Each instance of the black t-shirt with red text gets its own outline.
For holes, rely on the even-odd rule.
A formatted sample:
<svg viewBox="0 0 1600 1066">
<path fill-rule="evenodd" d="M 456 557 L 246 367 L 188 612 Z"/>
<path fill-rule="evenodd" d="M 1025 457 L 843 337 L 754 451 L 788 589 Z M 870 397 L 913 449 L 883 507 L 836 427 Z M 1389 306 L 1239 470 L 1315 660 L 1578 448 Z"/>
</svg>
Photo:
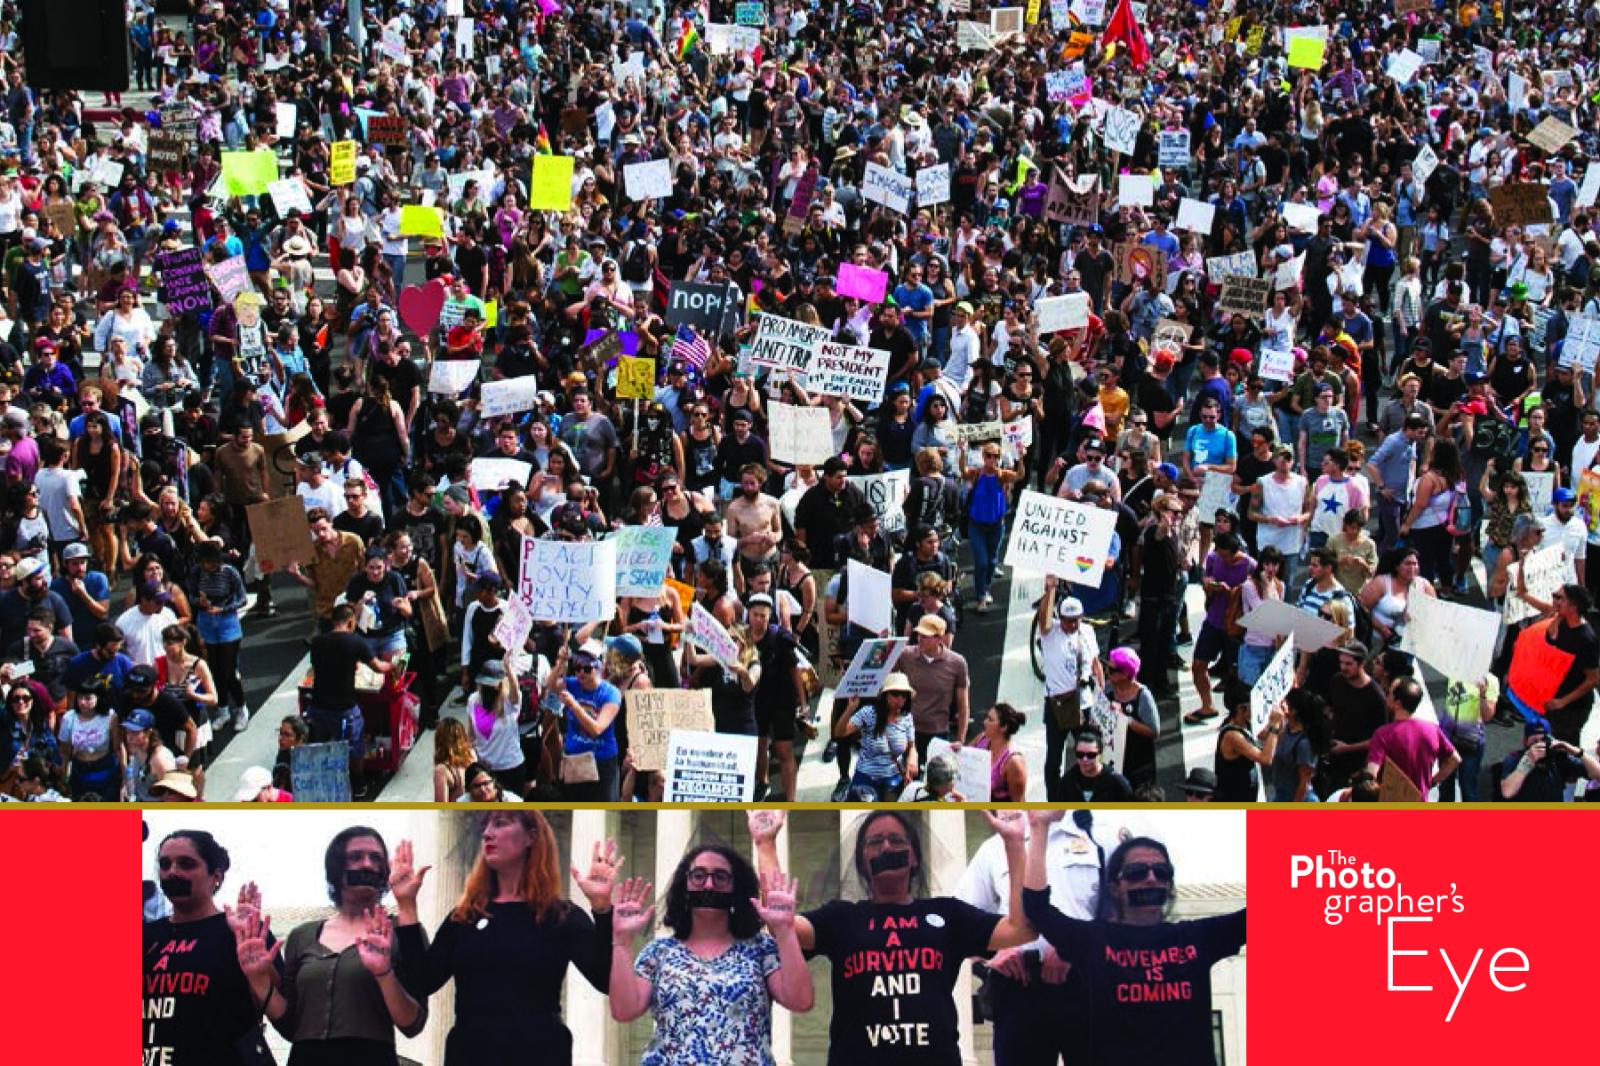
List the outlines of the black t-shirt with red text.
<svg viewBox="0 0 1600 1066">
<path fill-rule="evenodd" d="M 144 949 L 142 1027 L 143 1061 L 146 1066 L 230 1066 L 237 1061 L 236 1040 L 260 1026 L 262 1013 L 238 963 L 235 938 L 223 913 L 195 921 L 175 924 L 168 917 L 143 925 Z"/>
<path fill-rule="evenodd" d="M 959 1066 L 957 1009 L 951 992 L 965 958 L 984 953 L 1000 917 L 953 898 L 937 897 L 900 905 L 838 900 L 805 914 L 815 930 L 815 946 L 809 953 L 830 959 L 833 1004 L 828 1061 L 830 1066 L 913 1063 L 923 1066 Z"/>
<path fill-rule="evenodd" d="M 1246 939 L 1246 910 L 1198 920 L 1143 926 L 1068 918 L 1050 904 L 1050 890 L 1025 889 L 1023 899 L 1028 921 L 1087 982 L 1091 998 L 1093 1025 L 1089 1041 L 1091 1053 L 1083 1062 L 1092 1066 L 1213 1066 L 1211 967 L 1216 961 L 1238 954 Z"/>
</svg>

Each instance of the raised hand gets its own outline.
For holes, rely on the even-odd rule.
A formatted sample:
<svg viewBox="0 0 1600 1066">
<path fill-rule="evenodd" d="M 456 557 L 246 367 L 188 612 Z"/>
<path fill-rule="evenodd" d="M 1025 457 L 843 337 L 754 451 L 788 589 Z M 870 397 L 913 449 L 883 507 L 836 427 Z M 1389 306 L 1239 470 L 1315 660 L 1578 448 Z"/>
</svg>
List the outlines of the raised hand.
<svg viewBox="0 0 1600 1066">
<path fill-rule="evenodd" d="M 266 943 L 271 919 L 257 910 L 242 911 L 234 908 L 225 908 L 230 926 L 235 932 L 237 957 L 241 970 L 248 979 L 270 978 L 275 960 L 283 945 L 282 941 L 275 942 L 269 950 Z"/>
<path fill-rule="evenodd" d="M 747 825 L 753 841 L 758 845 L 775 841 L 784 824 L 786 814 L 780 810 L 749 810 L 747 814 Z"/>
<path fill-rule="evenodd" d="M 365 927 L 354 943 L 362 963 L 369 973 L 376 977 L 384 976 L 392 971 L 392 926 L 388 916 L 381 907 L 374 906 L 365 911 Z"/>
<path fill-rule="evenodd" d="M 792 929 L 796 912 L 796 899 L 798 883 L 796 879 L 787 877 L 781 871 L 769 870 L 761 874 L 762 897 L 751 901 L 758 914 L 774 936 Z"/>
<path fill-rule="evenodd" d="M 615 840 L 608 840 L 603 843 L 597 841 L 593 846 L 592 857 L 587 873 L 580 873 L 576 864 L 571 867 L 571 874 L 574 881 L 589 901 L 593 910 L 602 911 L 611 907 L 613 891 L 619 870 L 625 860 Z"/>
<path fill-rule="evenodd" d="M 1066 817 L 1067 811 L 1059 808 L 1032 808 L 1027 811 L 1027 820 L 1031 825 L 1039 827 L 1047 827 L 1062 820 Z"/>
<path fill-rule="evenodd" d="M 390 888 L 397 901 L 414 904 L 426 874 L 432 869 L 431 865 L 417 868 L 414 863 L 414 850 L 410 840 L 402 840 L 397 846 L 391 861 Z"/>
<path fill-rule="evenodd" d="M 1026 834 L 1026 820 L 1022 811 L 1004 810 L 995 811 L 985 810 L 984 815 L 992 830 L 1005 840 L 1024 841 Z"/>
<path fill-rule="evenodd" d="M 235 907 L 224 907 L 228 923 L 237 940 L 241 940 L 252 927 L 247 924 L 253 917 L 259 915 L 261 908 L 261 897 L 258 886 L 253 882 L 246 882 L 240 887 Z"/>
<path fill-rule="evenodd" d="M 631 878 L 621 884 L 614 904 L 612 922 L 613 942 L 623 944 L 630 944 L 635 936 L 649 925 L 653 917 L 655 907 L 648 903 L 651 896 L 652 883 L 640 878 Z"/>
</svg>

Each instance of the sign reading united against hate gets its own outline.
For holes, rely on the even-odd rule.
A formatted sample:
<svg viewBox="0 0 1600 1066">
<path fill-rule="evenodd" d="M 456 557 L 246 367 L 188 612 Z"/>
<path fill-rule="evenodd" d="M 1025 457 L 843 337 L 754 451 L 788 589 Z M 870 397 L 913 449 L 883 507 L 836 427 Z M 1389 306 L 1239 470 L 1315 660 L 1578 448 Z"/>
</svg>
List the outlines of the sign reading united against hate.
<svg viewBox="0 0 1600 1066">
<path fill-rule="evenodd" d="M 710 690 L 634 689 L 625 693 L 627 721 L 628 750 L 637 771 L 661 770 L 666 763 L 670 736 L 675 731 L 715 733 Z"/>
<path fill-rule="evenodd" d="M 592 542 L 574 542 L 523 537 L 518 594 L 529 606 L 534 620 L 578 624 L 611 619 L 615 612 L 616 543 L 611 540 Z"/>
<path fill-rule="evenodd" d="M 1116 523 L 1116 512 L 1026 490 L 1021 495 L 1006 555 L 1006 564 L 1022 570 L 1042 572 L 1079 585 L 1098 588 L 1102 582 Z"/>
<path fill-rule="evenodd" d="M 881 400 L 892 353 L 886 350 L 859 347 L 831 341 L 822 344 L 813 356 L 808 371 L 807 387 L 810 392 L 821 395 L 842 396 L 872 404 Z"/>
</svg>

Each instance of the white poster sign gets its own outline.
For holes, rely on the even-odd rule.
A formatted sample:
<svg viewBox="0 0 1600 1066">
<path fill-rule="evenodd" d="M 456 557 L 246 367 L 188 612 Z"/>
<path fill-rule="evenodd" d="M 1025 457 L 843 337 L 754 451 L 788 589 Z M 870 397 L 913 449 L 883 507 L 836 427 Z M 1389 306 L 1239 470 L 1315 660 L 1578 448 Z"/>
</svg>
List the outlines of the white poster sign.
<svg viewBox="0 0 1600 1066">
<path fill-rule="evenodd" d="M 947 740 L 936 736 L 929 743 L 927 751 L 928 760 L 941 756 L 950 756 L 955 761 L 957 770 L 955 789 L 963 802 L 988 803 L 991 799 L 991 770 L 989 753 L 986 749 L 964 746 L 958 750 Z"/>
<path fill-rule="evenodd" d="M 1107 112 L 1102 135 L 1106 148 L 1127 155 L 1132 155 L 1136 149 L 1137 139 L 1142 123 L 1142 118 L 1136 111 L 1113 105 Z"/>
<path fill-rule="evenodd" d="M 1295 643 L 1292 634 L 1280 646 L 1253 686 L 1250 695 L 1251 712 L 1253 729 L 1258 731 L 1266 725 L 1271 712 L 1288 693 L 1294 684 L 1296 661 Z"/>
<path fill-rule="evenodd" d="M 272 182 L 267 188 L 279 217 L 286 218 L 290 210 L 298 210 L 304 215 L 310 215 L 312 208 L 305 187 L 299 179 L 287 178 Z"/>
<path fill-rule="evenodd" d="M 1190 133 L 1187 129 L 1161 130 L 1158 136 L 1158 162 L 1161 167 L 1186 168 L 1190 163 Z"/>
<path fill-rule="evenodd" d="M 1530 554 L 1526 559 L 1508 568 L 1509 581 L 1504 602 L 1505 621 L 1508 626 L 1539 616 L 1540 612 L 1520 596 L 1519 589 L 1520 574 L 1526 573 L 1527 595 L 1549 604 L 1551 595 L 1564 584 L 1574 582 L 1576 578 L 1574 566 L 1561 545 L 1556 544 Z"/>
<path fill-rule="evenodd" d="M 724 666 L 732 666 L 738 664 L 739 654 L 738 645 L 718 620 L 701 603 L 695 602 L 692 607 L 690 615 L 689 634 L 690 640 L 716 659 Z"/>
<path fill-rule="evenodd" d="M 469 470 L 471 487 L 477 492 L 499 492 L 510 482 L 515 481 L 524 487 L 528 485 L 533 468 L 530 462 L 507 457 L 478 457 L 471 460 Z"/>
<path fill-rule="evenodd" d="M 835 454 L 830 413 L 826 407 L 805 407 L 774 402 L 769 409 L 771 439 L 769 444 L 773 460 L 785 463 L 819 465 Z"/>
<path fill-rule="evenodd" d="M 861 196 L 868 201 L 881 204 L 901 214 L 909 214 L 912 198 L 916 192 L 916 183 L 914 179 L 876 163 L 867 163 Z"/>
<path fill-rule="evenodd" d="M 834 695 L 838 699 L 858 698 L 871 699 L 877 695 L 885 679 L 893 671 L 896 661 L 908 643 L 905 638 L 869 639 L 863 641 L 837 686 Z"/>
<path fill-rule="evenodd" d="M 1268 348 L 1263 347 L 1260 355 L 1259 376 L 1264 379 L 1285 383 L 1293 382 L 1295 376 L 1295 358 L 1292 350 Z"/>
<path fill-rule="evenodd" d="M 663 801 L 669 803 L 750 803 L 754 798 L 758 737 L 699 731 L 672 730 L 667 746 Z"/>
<path fill-rule="evenodd" d="M 1439 158 L 1429 145 L 1423 143 L 1413 161 L 1413 177 L 1418 184 L 1425 185 L 1428 180 L 1439 164 Z"/>
<path fill-rule="evenodd" d="M 1041 572 L 1084 586 L 1098 588 L 1102 582 L 1116 523 L 1116 512 L 1046 495 L 1025 489 L 1021 496 L 1006 554 L 1006 563 L 1021 570 Z"/>
<path fill-rule="evenodd" d="M 1149 207 L 1153 205 L 1154 187 L 1151 177 L 1147 174 L 1120 174 L 1118 181 L 1118 204 L 1128 206 Z"/>
<path fill-rule="evenodd" d="M 1500 630 L 1501 618 L 1499 613 L 1441 600 L 1435 597 L 1418 594 L 1408 597 L 1409 619 L 1405 629 L 1402 647 L 1449 679 L 1474 685 L 1489 672 Z"/>
<path fill-rule="evenodd" d="M 429 392 L 453 397 L 458 395 L 476 380 L 481 364 L 476 360 L 458 360 L 437 360 L 431 365 L 428 388 Z"/>
<path fill-rule="evenodd" d="M 870 404 L 876 404 L 882 399 L 891 356 L 891 351 L 860 347 L 829 341 L 820 346 L 813 357 L 807 371 L 807 390 L 816 395 L 844 396 Z"/>
<path fill-rule="evenodd" d="M 759 317 L 757 331 L 748 353 L 750 364 L 757 366 L 765 366 L 783 370 L 805 371 L 816 351 L 832 337 L 832 330 L 771 314 L 764 314 Z"/>
<path fill-rule="evenodd" d="M 480 391 L 479 417 L 485 419 L 532 410 L 537 405 L 537 395 L 540 390 L 539 378 L 531 375 L 521 377 L 485 382 Z"/>
<path fill-rule="evenodd" d="M 880 637 L 890 636 L 893 625 L 893 609 L 891 589 L 891 575 L 851 558 L 847 561 L 846 580 L 848 585 L 847 606 L 848 621 Z"/>
<path fill-rule="evenodd" d="M 950 191 L 951 173 L 949 164 L 940 164 L 935 166 L 923 167 L 917 171 L 915 178 L 916 186 L 916 202 L 919 207 L 929 207 L 948 202 L 951 198 Z"/>
<path fill-rule="evenodd" d="M 878 515 L 880 529 L 888 533 L 898 532 L 905 528 L 906 518 L 903 508 L 910 486 L 910 470 L 903 469 L 879 474 L 851 476 L 846 479 L 861 491 Z"/>
<path fill-rule="evenodd" d="M 667 159 L 659 159 L 641 163 L 628 164 L 623 168 L 627 195 L 631 200 L 664 199 L 671 197 L 673 190 L 671 162 Z"/>
<path fill-rule="evenodd" d="M 1210 203 L 1186 197 L 1180 200 L 1178 216 L 1174 224 L 1174 228 L 1200 234 L 1209 234 L 1213 226 L 1215 207 Z"/>
<path fill-rule="evenodd" d="M 1082 328 L 1088 324 L 1090 302 L 1088 294 L 1080 292 L 1042 299 L 1036 302 L 1037 330 L 1040 335 L 1066 330 Z"/>
<path fill-rule="evenodd" d="M 610 620 L 615 614 L 616 545 L 614 541 L 582 542 L 537 539 L 524 537 L 519 592 L 536 620 L 572 624 Z"/>
<path fill-rule="evenodd" d="M 1283 219 L 1290 230 L 1294 231 L 1315 234 L 1321 214 L 1315 204 L 1301 203 L 1289 201 L 1282 204 L 1280 209 Z"/>
<path fill-rule="evenodd" d="M 630 525 L 622 528 L 611 539 L 616 542 L 616 591 L 618 596 L 654 596 L 660 592 L 670 566 L 677 530 L 672 526 L 638 526 Z"/>
<path fill-rule="evenodd" d="M 1340 627 L 1310 612 L 1281 601 L 1269 600 L 1261 603 L 1240 619 L 1240 625 L 1253 632 L 1275 637 L 1282 636 L 1291 637 L 1298 648 L 1307 651 L 1316 651 L 1331 644 L 1342 632 Z"/>
</svg>

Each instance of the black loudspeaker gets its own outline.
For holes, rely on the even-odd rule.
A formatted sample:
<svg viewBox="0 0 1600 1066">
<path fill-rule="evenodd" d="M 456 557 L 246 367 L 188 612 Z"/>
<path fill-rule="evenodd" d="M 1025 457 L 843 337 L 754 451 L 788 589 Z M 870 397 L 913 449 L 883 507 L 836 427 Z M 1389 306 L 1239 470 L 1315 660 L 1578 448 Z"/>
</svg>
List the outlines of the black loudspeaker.
<svg viewBox="0 0 1600 1066">
<path fill-rule="evenodd" d="M 40 90 L 89 90 L 119 92 L 129 89 L 129 44 L 124 0 L 21 0 L 21 35 L 26 83 Z"/>
</svg>

